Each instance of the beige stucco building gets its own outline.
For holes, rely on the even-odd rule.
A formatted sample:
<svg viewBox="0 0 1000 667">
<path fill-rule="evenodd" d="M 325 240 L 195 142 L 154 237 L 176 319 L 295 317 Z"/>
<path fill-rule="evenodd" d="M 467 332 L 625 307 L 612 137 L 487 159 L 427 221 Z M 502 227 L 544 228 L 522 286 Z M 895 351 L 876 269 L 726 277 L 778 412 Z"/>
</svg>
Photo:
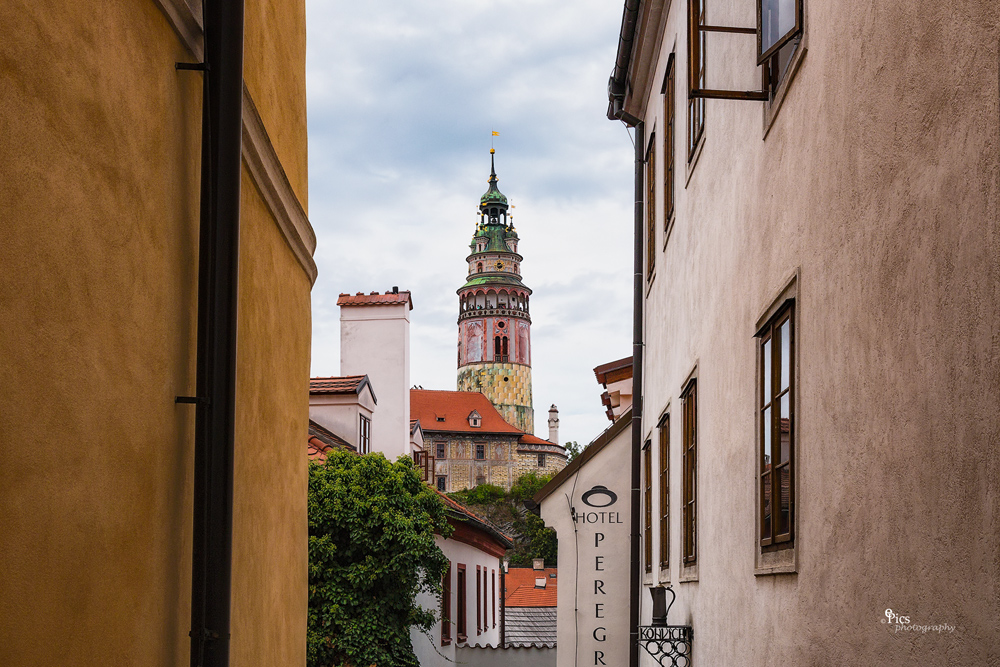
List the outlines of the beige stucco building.
<svg viewBox="0 0 1000 667">
<path fill-rule="evenodd" d="M 642 462 L 642 509 L 636 531 L 642 626 L 651 623 L 649 587 L 671 585 L 677 596 L 667 623 L 693 627 L 693 665 L 854 664 L 990 664 L 1000 653 L 995 621 L 1000 615 L 999 411 L 1000 249 L 1000 95 L 998 91 L 1000 4 L 987 0 L 960 3 L 890 0 L 876 3 L 748 0 L 642 0 L 626 3 L 608 113 L 632 126 L 637 146 L 637 304 L 641 312 L 634 406 L 642 421 L 634 445 Z M 632 663 L 655 664 L 642 649 Z"/>
<path fill-rule="evenodd" d="M 196 405 L 175 403 L 175 397 L 195 397 L 198 353 L 199 218 L 203 73 L 175 69 L 175 63 L 199 63 L 204 54 L 200 2 L 173 0 L 122 2 L 15 2 L 0 4 L 0 126 L 0 215 L 4 230 L 0 251 L 0 373 L 5 378 L 0 410 L 0 549 L 4 572 L 0 584 L 0 665 L 175 665 L 190 664 L 195 424 Z M 304 1 L 246 0 L 245 27 L 242 157 L 233 477 L 231 635 L 231 664 L 304 665 L 307 598 L 306 462 L 301 446 L 307 432 L 311 286 L 317 272 L 311 258 L 315 241 L 305 213 L 307 190 Z"/>
</svg>

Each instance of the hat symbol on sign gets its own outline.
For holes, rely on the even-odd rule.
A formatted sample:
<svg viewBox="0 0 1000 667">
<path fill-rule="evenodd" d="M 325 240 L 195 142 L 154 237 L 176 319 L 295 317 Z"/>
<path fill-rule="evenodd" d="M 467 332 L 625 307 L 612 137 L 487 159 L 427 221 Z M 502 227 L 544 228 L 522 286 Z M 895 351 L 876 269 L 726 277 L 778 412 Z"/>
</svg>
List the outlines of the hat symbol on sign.
<svg viewBox="0 0 1000 667">
<path fill-rule="evenodd" d="M 606 487 L 602 485 L 596 485 L 591 489 L 582 495 L 582 499 L 583 503 L 589 506 L 599 508 L 607 507 L 614 504 L 617 500 L 617 495 Z"/>
</svg>

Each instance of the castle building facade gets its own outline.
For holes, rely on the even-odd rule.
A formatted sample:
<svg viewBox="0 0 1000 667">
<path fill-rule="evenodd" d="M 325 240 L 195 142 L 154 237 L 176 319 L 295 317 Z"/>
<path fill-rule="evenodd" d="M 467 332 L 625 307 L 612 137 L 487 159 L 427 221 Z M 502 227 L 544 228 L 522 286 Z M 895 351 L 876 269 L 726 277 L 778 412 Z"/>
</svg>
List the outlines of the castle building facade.
<svg viewBox="0 0 1000 667">
<path fill-rule="evenodd" d="M 479 391 L 486 395 L 508 423 L 526 433 L 534 433 L 534 414 L 532 400 L 529 302 L 531 291 L 521 280 L 520 265 L 523 258 L 517 253 L 518 236 L 510 216 L 507 197 L 498 190 L 493 148 L 491 150 L 491 172 L 488 191 L 481 197 L 479 206 L 480 218 L 470 246 L 467 281 L 457 292 L 459 298 L 458 373 L 458 391 Z"/>
</svg>

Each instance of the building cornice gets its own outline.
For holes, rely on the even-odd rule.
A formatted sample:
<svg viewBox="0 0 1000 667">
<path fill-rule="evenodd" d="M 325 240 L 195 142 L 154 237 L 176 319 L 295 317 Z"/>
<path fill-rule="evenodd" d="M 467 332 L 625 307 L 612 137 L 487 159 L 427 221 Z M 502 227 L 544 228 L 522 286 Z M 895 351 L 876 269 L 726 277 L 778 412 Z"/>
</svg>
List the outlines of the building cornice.
<svg viewBox="0 0 1000 667">
<path fill-rule="evenodd" d="M 271 141 L 248 88 L 244 81 L 243 92 L 242 135 L 242 157 L 255 184 L 287 243 L 313 285 L 317 276 L 317 269 L 313 256 L 316 246 L 316 236 L 303 207 L 291 185 Z M 182 43 L 198 62 L 204 59 L 204 35 L 202 22 L 185 0 L 155 0 Z"/>
</svg>

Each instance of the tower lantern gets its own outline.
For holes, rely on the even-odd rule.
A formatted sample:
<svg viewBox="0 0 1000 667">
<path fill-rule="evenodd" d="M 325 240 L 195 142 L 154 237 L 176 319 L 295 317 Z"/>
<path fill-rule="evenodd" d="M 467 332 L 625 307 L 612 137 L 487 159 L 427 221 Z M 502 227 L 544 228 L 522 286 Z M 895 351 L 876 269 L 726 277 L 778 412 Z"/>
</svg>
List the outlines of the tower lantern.
<svg viewBox="0 0 1000 667">
<path fill-rule="evenodd" d="M 531 379 L 530 329 L 529 300 L 532 291 L 521 282 L 520 265 L 523 258 L 517 252 L 518 236 L 508 213 L 508 199 L 499 191 L 494 159 L 495 151 L 491 148 L 491 171 L 488 190 L 480 198 L 479 218 L 470 246 L 467 281 L 459 290 L 458 387 L 459 391 L 480 391 L 488 397 L 507 422 L 527 433 L 534 433 Z"/>
</svg>

